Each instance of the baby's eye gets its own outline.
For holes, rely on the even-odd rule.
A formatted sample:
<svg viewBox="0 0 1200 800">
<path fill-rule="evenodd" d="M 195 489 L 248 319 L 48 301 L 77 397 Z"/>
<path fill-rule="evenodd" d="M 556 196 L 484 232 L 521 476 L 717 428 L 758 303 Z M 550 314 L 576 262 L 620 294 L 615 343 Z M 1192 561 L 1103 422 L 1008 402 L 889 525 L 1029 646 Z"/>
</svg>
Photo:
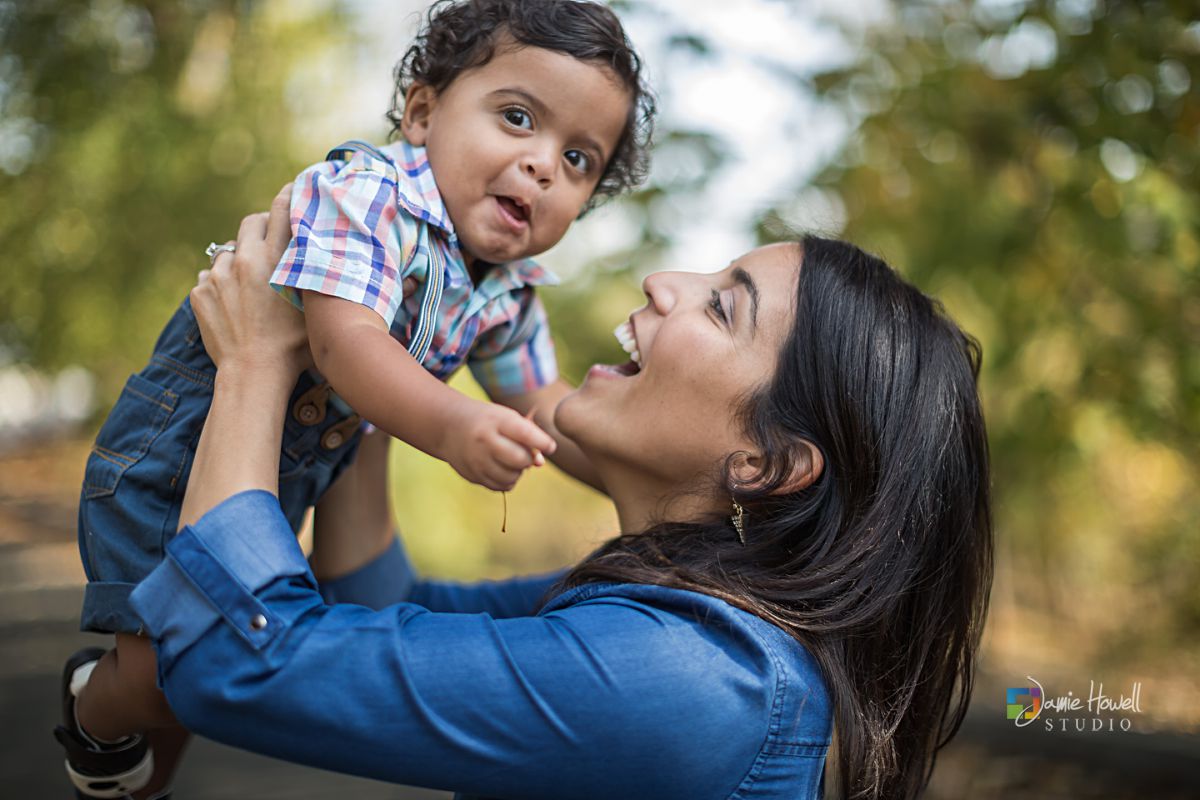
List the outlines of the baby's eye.
<svg viewBox="0 0 1200 800">
<path fill-rule="evenodd" d="M 509 108 L 503 110 L 503 116 L 506 122 L 515 127 L 527 129 L 532 128 L 532 117 L 528 112 L 520 108 Z"/>
<path fill-rule="evenodd" d="M 579 150 L 572 149 L 567 151 L 564 155 L 568 162 L 574 167 L 581 172 L 586 173 L 591 170 L 592 160 L 587 154 Z"/>
</svg>

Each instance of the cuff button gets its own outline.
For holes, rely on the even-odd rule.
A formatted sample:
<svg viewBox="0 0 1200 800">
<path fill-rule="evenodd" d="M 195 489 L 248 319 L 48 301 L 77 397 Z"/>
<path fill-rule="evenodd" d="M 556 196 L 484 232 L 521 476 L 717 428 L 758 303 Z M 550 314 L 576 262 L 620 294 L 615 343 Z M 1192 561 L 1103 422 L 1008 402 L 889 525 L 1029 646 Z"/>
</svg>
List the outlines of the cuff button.
<svg viewBox="0 0 1200 800">
<path fill-rule="evenodd" d="M 257 614 L 252 619 L 249 626 L 254 630 L 258 631 L 264 629 L 267 625 L 267 620 L 265 616 L 261 614 Z"/>
</svg>

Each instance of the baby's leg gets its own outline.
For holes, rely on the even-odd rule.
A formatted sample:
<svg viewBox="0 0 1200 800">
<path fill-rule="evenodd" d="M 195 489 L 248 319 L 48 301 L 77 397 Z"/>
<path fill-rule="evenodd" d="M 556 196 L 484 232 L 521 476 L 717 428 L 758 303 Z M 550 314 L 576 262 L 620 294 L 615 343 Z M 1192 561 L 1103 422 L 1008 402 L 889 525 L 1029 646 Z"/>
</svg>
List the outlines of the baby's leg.
<svg viewBox="0 0 1200 800">
<path fill-rule="evenodd" d="M 117 633 L 116 638 L 117 647 L 103 656 L 93 670 L 86 686 L 76 700 L 79 722 L 88 734 L 101 740 L 112 741 L 156 728 L 178 724 L 165 699 L 156 686 L 156 659 L 149 640 L 135 635 Z"/>
<path fill-rule="evenodd" d="M 133 795 L 134 798 L 152 798 L 168 787 L 190 737 L 189 733 L 176 720 L 163 695 L 156 687 L 156 658 L 148 639 L 130 634 L 116 634 L 117 646 L 102 657 L 93 670 L 86 685 L 76 700 L 79 723 L 89 735 L 105 740 L 114 741 L 133 734 L 144 733 L 148 736 L 154 755 L 154 771 L 149 783 Z"/>
</svg>

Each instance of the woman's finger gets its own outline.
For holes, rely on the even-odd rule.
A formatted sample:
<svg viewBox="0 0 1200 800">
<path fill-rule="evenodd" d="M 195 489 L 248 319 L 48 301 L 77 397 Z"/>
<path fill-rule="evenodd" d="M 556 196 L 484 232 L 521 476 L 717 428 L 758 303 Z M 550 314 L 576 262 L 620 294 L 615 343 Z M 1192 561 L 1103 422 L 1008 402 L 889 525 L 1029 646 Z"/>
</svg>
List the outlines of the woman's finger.
<svg viewBox="0 0 1200 800">
<path fill-rule="evenodd" d="M 239 227 L 237 240 L 240 247 L 244 247 L 261 241 L 265 237 L 267 226 L 267 215 L 264 211 L 244 217 Z"/>
<path fill-rule="evenodd" d="M 290 200 L 293 184 L 288 183 L 280 191 L 272 201 L 266 228 L 265 237 L 268 248 L 281 250 L 285 249 L 291 238 L 290 213 Z"/>
<path fill-rule="evenodd" d="M 215 278 L 221 281 L 231 274 L 234 260 L 234 254 L 232 250 L 221 250 L 212 260 L 211 266 L 209 270 L 210 278 Z M 236 246 L 235 241 L 227 241 L 225 246 Z"/>
<path fill-rule="evenodd" d="M 210 270 L 202 270 L 198 272 L 197 281 L 199 285 L 209 280 L 210 276 Z"/>
</svg>

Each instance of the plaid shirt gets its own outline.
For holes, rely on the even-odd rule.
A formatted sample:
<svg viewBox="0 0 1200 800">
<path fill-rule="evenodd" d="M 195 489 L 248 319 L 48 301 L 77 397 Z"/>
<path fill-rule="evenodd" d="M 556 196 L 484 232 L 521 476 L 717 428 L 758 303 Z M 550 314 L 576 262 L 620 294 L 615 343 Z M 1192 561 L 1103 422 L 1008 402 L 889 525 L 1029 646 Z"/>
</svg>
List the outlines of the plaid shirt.
<svg viewBox="0 0 1200 800">
<path fill-rule="evenodd" d="M 443 265 L 443 294 L 433 322 L 432 344 L 421 364 L 438 379 L 446 380 L 465 362 L 490 397 L 528 393 L 556 380 L 558 372 L 546 315 L 533 287 L 558 283 L 557 276 L 528 259 L 491 267 L 477 287 L 472 282 L 452 223 L 447 214 L 423 148 L 399 142 L 381 149 L 394 163 L 389 164 L 364 152 L 353 152 L 348 161 L 330 160 L 305 169 L 296 180 L 291 200 L 292 239 L 270 282 L 301 309 L 300 290 L 310 290 L 363 304 L 377 312 L 389 326 L 391 335 L 407 346 L 417 325 L 423 291 L 431 266 Z M 402 291 L 402 280 L 415 277 L 420 288 L 406 299 Z"/>
</svg>

